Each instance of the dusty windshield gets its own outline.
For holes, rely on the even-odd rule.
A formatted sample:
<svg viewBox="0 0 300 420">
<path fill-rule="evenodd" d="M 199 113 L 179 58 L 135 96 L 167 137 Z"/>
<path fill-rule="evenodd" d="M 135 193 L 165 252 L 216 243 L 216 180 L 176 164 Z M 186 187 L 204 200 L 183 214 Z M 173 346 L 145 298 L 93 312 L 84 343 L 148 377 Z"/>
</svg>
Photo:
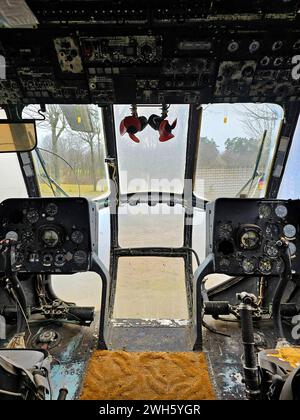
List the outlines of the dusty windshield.
<svg viewBox="0 0 300 420">
<path fill-rule="evenodd" d="M 233 197 L 237 196 L 256 197 L 261 197 L 265 195 L 279 132 L 283 117 L 283 110 L 279 105 L 269 104 L 209 104 L 203 106 L 203 110 L 199 148 L 198 153 L 195 190 L 196 194 L 210 201 L 220 197 Z"/>
<path fill-rule="evenodd" d="M 170 125 L 175 124 L 174 128 L 169 130 L 174 137 L 162 139 L 158 129 L 154 129 L 151 125 L 151 120 L 154 115 L 159 122 L 162 111 L 160 106 L 140 106 L 136 109 L 138 118 L 147 120 L 147 125 L 139 131 L 131 139 L 127 132 L 123 133 L 120 127 L 126 118 L 130 117 L 132 112 L 130 105 L 114 105 L 115 128 L 117 145 L 120 179 L 120 189 L 121 193 L 126 193 L 145 192 L 149 191 L 154 192 L 161 191 L 179 193 L 183 193 L 186 153 L 188 125 L 189 105 L 171 105 L 167 111 L 167 115 L 165 119 Z"/>
<path fill-rule="evenodd" d="M 202 116 L 195 182 L 195 194 L 210 201 L 223 196 L 232 197 L 239 196 L 256 197 L 265 195 L 279 132 L 283 117 L 283 110 L 280 106 L 272 104 L 210 104 L 202 106 L 203 111 Z M 144 191 L 159 191 L 183 193 L 189 115 L 189 105 L 171 105 L 168 109 L 167 121 L 170 126 L 176 121 L 176 125 L 171 130 L 174 136 L 166 141 L 161 141 L 159 133 L 149 123 L 153 114 L 160 116 L 161 110 L 160 106 L 138 106 L 136 116 L 141 120 L 149 121 L 146 126 L 139 125 L 134 129 L 135 134 L 131 135 L 126 130 L 126 122 L 131 122 L 132 108 L 128 105 L 115 105 L 114 110 L 116 138 L 117 143 L 121 193 Z"/>
<path fill-rule="evenodd" d="M 100 198 L 106 194 L 108 190 L 107 176 L 105 162 L 105 146 L 101 110 L 97 105 L 46 105 L 46 112 L 39 113 L 39 105 L 28 105 L 23 112 L 23 118 L 33 118 L 38 119 L 36 123 L 38 139 L 38 147 L 34 154 L 40 189 L 42 196 L 84 196 L 90 198 Z"/>
</svg>

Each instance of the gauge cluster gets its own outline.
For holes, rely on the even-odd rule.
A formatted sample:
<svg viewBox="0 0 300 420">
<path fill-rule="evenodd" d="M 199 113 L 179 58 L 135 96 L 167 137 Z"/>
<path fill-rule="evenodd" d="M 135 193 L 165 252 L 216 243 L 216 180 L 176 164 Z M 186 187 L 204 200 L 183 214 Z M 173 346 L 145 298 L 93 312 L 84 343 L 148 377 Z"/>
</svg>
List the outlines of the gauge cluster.
<svg viewBox="0 0 300 420">
<path fill-rule="evenodd" d="M 292 260 L 292 268 L 296 273 L 300 273 L 300 263 L 299 259 L 300 245 L 300 233 L 299 229 L 300 215 L 300 200 L 241 199 L 221 198 L 207 205 L 207 254 L 214 253 L 215 272 L 231 275 L 251 275 L 278 276 L 284 272 L 284 261 L 282 257 L 284 250 L 283 242 L 287 242 Z"/>
<path fill-rule="evenodd" d="M 46 272 L 51 273 L 72 273 L 89 270 L 91 257 L 96 229 L 96 213 L 94 205 L 83 198 L 32 198 L 28 199 L 9 199 L 0 204 L 0 240 L 13 238 L 13 252 L 11 252 L 11 263 L 14 271 L 40 273 Z M 0 272 L 4 270 L 0 263 Z"/>
</svg>

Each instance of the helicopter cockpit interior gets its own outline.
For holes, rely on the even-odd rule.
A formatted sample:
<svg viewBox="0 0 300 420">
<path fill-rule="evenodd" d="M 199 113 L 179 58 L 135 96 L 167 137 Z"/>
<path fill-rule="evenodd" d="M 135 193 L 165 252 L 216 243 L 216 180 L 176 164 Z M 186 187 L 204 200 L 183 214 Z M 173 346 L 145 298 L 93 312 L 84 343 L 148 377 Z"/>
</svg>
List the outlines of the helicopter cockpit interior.
<svg viewBox="0 0 300 420">
<path fill-rule="evenodd" d="M 213 399 L 232 400 L 300 400 L 300 189 L 298 173 L 300 154 L 300 2 L 295 0 L 261 1 L 181 1 L 18 0 L 0 3 L 0 399 L 191 400 Z"/>
</svg>

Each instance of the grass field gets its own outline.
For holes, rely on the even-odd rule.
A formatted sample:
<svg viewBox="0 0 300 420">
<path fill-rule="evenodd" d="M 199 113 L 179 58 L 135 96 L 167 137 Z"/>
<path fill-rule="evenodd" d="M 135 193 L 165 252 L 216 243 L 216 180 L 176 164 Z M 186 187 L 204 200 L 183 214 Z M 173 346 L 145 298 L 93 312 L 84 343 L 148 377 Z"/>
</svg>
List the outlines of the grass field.
<svg viewBox="0 0 300 420">
<path fill-rule="evenodd" d="M 98 197 L 106 193 L 107 189 L 106 189 L 102 191 L 94 191 L 93 185 L 89 184 L 91 185 L 80 185 L 80 196 L 91 198 Z M 68 195 L 73 196 L 79 196 L 79 190 L 77 184 L 60 184 L 61 187 Z M 51 189 L 48 185 L 44 183 L 40 183 L 40 188 L 42 196 L 53 196 L 53 193 Z"/>
</svg>

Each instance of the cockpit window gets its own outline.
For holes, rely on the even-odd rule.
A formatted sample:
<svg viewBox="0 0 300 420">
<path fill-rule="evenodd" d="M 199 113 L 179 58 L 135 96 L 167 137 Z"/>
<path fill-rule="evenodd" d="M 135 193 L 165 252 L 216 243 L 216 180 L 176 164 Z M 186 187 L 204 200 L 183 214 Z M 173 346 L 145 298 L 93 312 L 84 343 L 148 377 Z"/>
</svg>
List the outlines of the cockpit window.
<svg viewBox="0 0 300 420">
<path fill-rule="evenodd" d="M 219 197 L 264 197 L 267 185 L 277 140 L 283 117 L 283 110 L 280 106 L 272 104 L 209 104 L 203 106 L 202 122 L 198 155 L 195 192 L 199 196 L 211 201 Z"/>
<path fill-rule="evenodd" d="M 95 199 L 102 197 L 108 190 L 105 162 L 105 146 L 101 110 L 97 105 L 46 105 L 46 113 L 39 113 L 40 106 L 36 105 L 28 105 L 23 112 L 23 118 L 31 118 L 38 119 L 36 123 L 38 139 L 38 146 L 34 153 L 40 188 L 42 196 L 82 196 Z"/>
<path fill-rule="evenodd" d="M 157 130 L 148 124 L 145 128 L 131 136 L 126 131 L 122 136 L 120 132 L 121 125 L 126 117 L 131 116 L 132 111 L 130 105 L 114 105 L 115 126 L 117 146 L 120 177 L 120 190 L 121 194 L 141 192 L 170 192 L 179 194 L 183 192 L 186 154 L 188 123 L 189 109 L 189 105 L 171 105 L 168 109 L 166 119 L 170 126 L 175 126 L 169 130 L 175 137 L 168 139 L 165 132 Z M 152 118 L 157 125 L 161 116 L 162 111 L 159 106 L 140 106 L 136 109 L 138 118 L 144 117 L 149 121 L 150 116 L 157 116 L 156 120 Z M 138 129 L 141 128 L 138 122 Z"/>
</svg>

